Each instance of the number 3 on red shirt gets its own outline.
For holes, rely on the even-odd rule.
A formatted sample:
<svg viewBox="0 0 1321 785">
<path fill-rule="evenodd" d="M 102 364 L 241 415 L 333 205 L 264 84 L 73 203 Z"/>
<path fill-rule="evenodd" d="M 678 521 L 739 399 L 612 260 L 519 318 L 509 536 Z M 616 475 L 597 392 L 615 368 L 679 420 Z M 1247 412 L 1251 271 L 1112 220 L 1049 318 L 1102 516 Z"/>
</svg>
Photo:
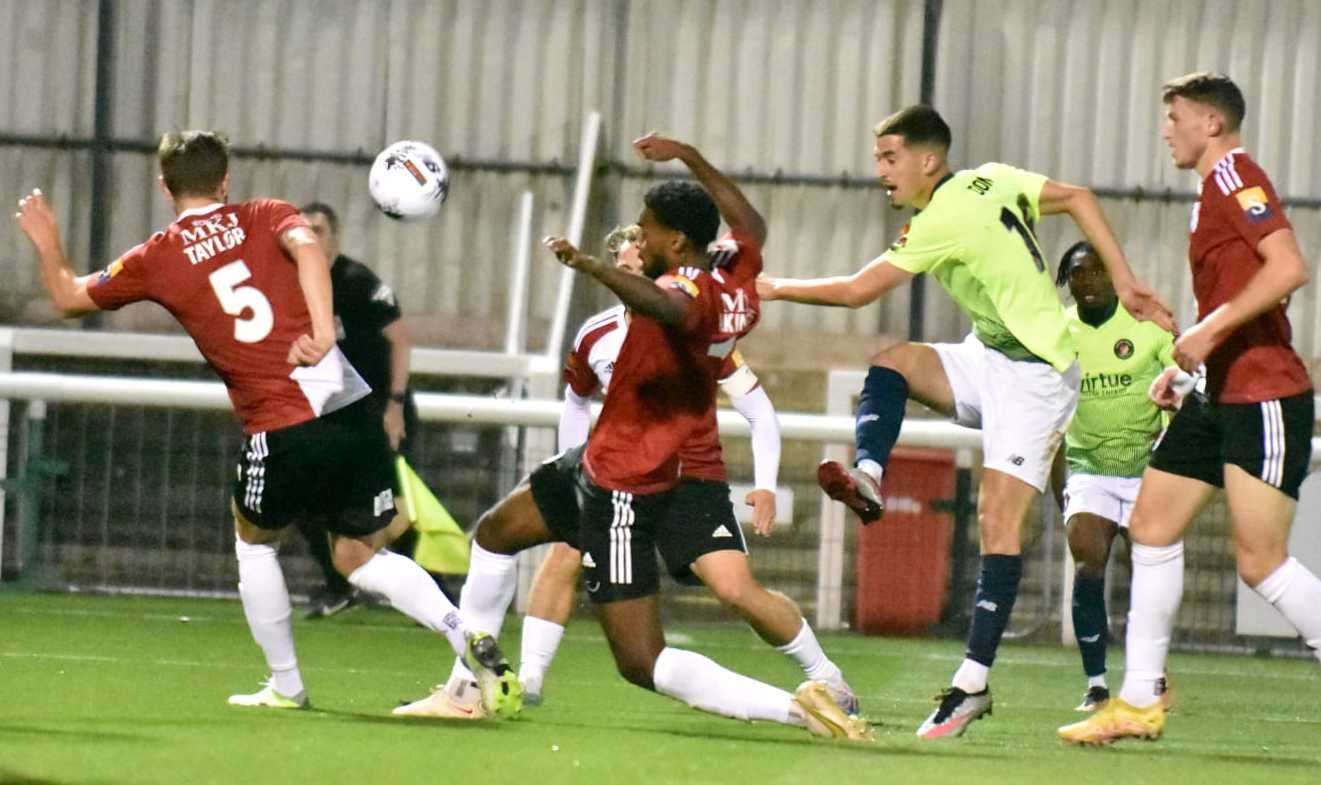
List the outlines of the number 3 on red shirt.
<svg viewBox="0 0 1321 785">
<path fill-rule="evenodd" d="M 239 285 L 251 277 L 251 272 L 243 260 L 239 259 L 220 267 L 210 274 L 209 280 L 224 312 L 230 316 L 240 317 L 246 309 L 251 314 L 246 318 L 236 318 L 234 329 L 235 340 L 244 343 L 258 343 L 268 336 L 273 327 L 273 312 L 269 301 L 264 294 L 255 287 Z"/>
</svg>

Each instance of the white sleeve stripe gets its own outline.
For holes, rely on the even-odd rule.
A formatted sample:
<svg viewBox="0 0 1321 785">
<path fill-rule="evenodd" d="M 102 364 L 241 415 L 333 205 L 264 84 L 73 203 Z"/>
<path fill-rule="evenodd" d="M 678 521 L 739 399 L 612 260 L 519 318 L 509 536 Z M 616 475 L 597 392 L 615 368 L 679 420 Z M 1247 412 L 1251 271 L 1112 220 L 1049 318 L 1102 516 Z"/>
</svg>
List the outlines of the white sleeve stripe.
<svg viewBox="0 0 1321 785">
<path fill-rule="evenodd" d="M 1213 169 L 1213 175 L 1216 182 L 1223 195 L 1229 195 L 1232 189 L 1229 186 L 1222 172 L 1218 169 Z"/>
<path fill-rule="evenodd" d="M 1239 188 L 1245 187 L 1240 177 L 1237 173 L 1235 168 L 1232 154 L 1222 161 L 1223 170 L 1232 184 Z"/>
<path fill-rule="evenodd" d="M 618 322 L 619 314 L 619 308 L 613 308 L 602 313 L 588 318 L 580 328 L 574 339 L 574 346 L 575 350 L 580 349 L 583 341 L 589 333 L 614 321 Z"/>
</svg>

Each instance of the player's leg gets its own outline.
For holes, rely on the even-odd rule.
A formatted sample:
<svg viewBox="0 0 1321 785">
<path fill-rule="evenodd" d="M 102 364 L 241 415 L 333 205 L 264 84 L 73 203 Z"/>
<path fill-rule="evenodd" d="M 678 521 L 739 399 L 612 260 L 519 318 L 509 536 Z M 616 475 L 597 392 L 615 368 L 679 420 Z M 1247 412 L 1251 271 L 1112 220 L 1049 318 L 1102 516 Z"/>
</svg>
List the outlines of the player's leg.
<svg viewBox="0 0 1321 785">
<path fill-rule="evenodd" d="M 1321 660 L 1321 579 L 1288 554 L 1288 542 L 1296 505 L 1295 500 L 1236 466 L 1226 466 L 1225 487 L 1233 529 L 1233 535 L 1239 575 L 1255 591 L 1278 610 L 1299 632 L 1316 657 Z"/>
<path fill-rule="evenodd" d="M 236 694 L 229 697 L 229 704 L 278 708 L 302 708 L 308 703 L 296 655 L 292 631 L 292 607 L 278 555 L 283 530 L 262 529 L 247 519 L 236 504 L 231 502 L 236 534 L 235 550 L 239 569 L 239 591 L 245 617 L 254 640 L 262 650 L 270 672 L 270 681 L 263 689 L 251 694 Z"/>
<path fill-rule="evenodd" d="M 1118 696 L 1087 720 L 1058 729 L 1063 740 L 1079 744 L 1101 744 L 1124 738 L 1157 738 L 1164 732 L 1165 712 L 1162 701 L 1168 647 L 1183 588 L 1183 537 L 1187 528 L 1215 494 L 1216 487 L 1210 483 L 1154 468 L 1158 457 L 1174 437 L 1179 442 L 1172 426 L 1153 458 L 1153 466 L 1146 470 L 1129 526 L 1132 561 L 1132 577 L 1127 631 L 1124 681 Z M 1212 446 L 1210 459 L 1219 460 Z"/>
<path fill-rule="evenodd" d="M 856 695 L 845 679 L 842 671 L 827 655 L 797 605 L 786 595 L 766 588 L 753 576 L 747 555 L 734 549 L 704 553 L 691 564 L 692 571 L 725 605 L 745 620 L 761 639 L 794 661 L 802 670 L 807 679 L 824 683 L 837 705 L 848 714 L 858 714 L 859 707 Z"/>
<path fill-rule="evenodd" d="M 1126 705 L 1140 709 L 1156 705 L 1163 691 L 1166 659 L 1175 618 L 1182 599 L 1184 572 L 1183 538 L 1186 531 L 1223 482 L 1224 472 L 1221 448 L 1221 428 L 1214 411 L 1203 397 L 1194 393 L 1186 399 L 1155 450 L 1141 486 L 1129 524 L 1132 564 L 1131 598 L 1126 639 L 1125 677 L 1120 695 Z"/>
<path fill-rule="evenodd" d="M 1166 662 L 1171 633 L 1182 596 L 1184 564 L 1183 535 L 1223 482 L 1219 429 L 1210 406 L 1201 395 L 1188 395 L 1154 452 L 1144 475 L 1128 528 L 1131 545 L 1132 568 L 1124 679 L 1119 695 L 1089 719 L 1059 728 L 1059 736 L 1067 742 L 1082 744 L 1106 743 L 1127 737 L 1156 738 L 1164 732 L 1165 716 L 1162 700 Z"/>
<path fill-rule="evenodd" d="M 1321 658 L 1321 579 L 1288 554 L 1288 544 L 1300 489 L 1310 463 L 1312 425 L 1314 417 L 1312 392 L 1298 396 L 1256 404 L 1227 407 L 1225 486 L 1240 577 L 1293 625 L 1319 661 Z"/>
<path fill-rule="evenodd" d="M 558 649 L 571 614 L 576 585 L 581 572 L 581 553 L 570 545 L 563 543 L 554 543 L 536 572 L 530 594 L 528 611 L 523 620 L 519 677 L 524 689 L 525 703 L 540 703 L 545 675 Z"/>
<path fill-rule="evenodd" d="M 301 448 L 299 436 L 307 427 L 298 427 L 248 436 L 241 447 L 237 476 L 232 488 L 230 506 L 235 522 L 235 551 L 238 563 L 239 591 L 244 614 L 254 640 L 261 648 L 271 675 L 270 683 L 256 693 L 231 695 L 230 704 L 276 708 L 300 708 L 307 705 L 306 693 L 298 665 L 292 631 L 292 606 L 278 555 L 280 543 L 301 495 L 301 466 L 307 455 Z"/>
<path fill-rule="evenodd" d="M 1074 632 L 1087 682 L 1083 703 L 1077 707 L 1081 711 L 1093 711 L 1110 698 L 1105 676 L 1108 627 L 1108 616 L 1105 598 L 1105 574 L 1112 544 L 1120 528 L 1114 520 L 1095 513 L 1079 511 L 1070 515 L 1067 521 L 1068 545 L 1076 566 L 1074 577 L 1071 609 Z M 1075 497 L 1070 495 L 1071 504 Z"/>
<path fill-rule="evenodd" d="M 352 607 L 357 601 L 357 592 L 339 572 L 334 566 L 328 533 L 311 519 L 304 516 L 298 520 L 296 525 L 308 544 L 308 552 L 320 569 L 324 580 L 324 586 L 310 597 L 305 618 L 312 620 L 329 617 Z"/>
<path fill-rule="evenodd" d="M 1076 407 L 1080 376 L 1076 362 L 1063 374 L 1042 361 L 1015 361 L 971 338 L 956 351 L 942 350 L 947 368 L 961 368 L 950 376 L 957 400 L 958 419 L 967 426 L 977 417 L 982 428 L 984 467 L 977 508 L 981 559 L 966 654 L 938 705 L 916 732 L 920 738 L 934 739 L 961 735 L 973 721 L 991 713 L 988 675 L 1015 604 L 1022 575 L 1021 526 L 1028 511 L 1045 488 L 1054 456 Z"/>
<path fill-rule="evenodd" d="M 934 346 L 916 343 L 901 343 L 883 350 L 874 356 L 858 402 L 855 434 L 856 442 L 855 469 L 851 470 L 833 461 L 824 462 L 818 469 L 818 480 L 828 496 L 850 506 L 865 524 L 882 516 L 884 507 L 880 489 L 883 474 L 903 422 L 907 399 L 912 398 L 947 416 L 953 416 L 955 411 L 954 394 L 941 355 Z"/>
<path fill-rule="evenodd" d="M 471 546 L 469 573 L 460 596 L 460 614 L 468 627 L 497 638 L 506 613 L 516 590 L 516 554 L 526 548 L 552 541 L 573 541 L 576 536 L 578 510 L 575 489 L 583 451 L 581 447 L 564 452 L 541 464 L 526 480 L 479 518 Z M 456 699 L 473 683 L 474 676 L 461 658 L 457 656 L 444 688 L 436 693 Z"/>
</svg>

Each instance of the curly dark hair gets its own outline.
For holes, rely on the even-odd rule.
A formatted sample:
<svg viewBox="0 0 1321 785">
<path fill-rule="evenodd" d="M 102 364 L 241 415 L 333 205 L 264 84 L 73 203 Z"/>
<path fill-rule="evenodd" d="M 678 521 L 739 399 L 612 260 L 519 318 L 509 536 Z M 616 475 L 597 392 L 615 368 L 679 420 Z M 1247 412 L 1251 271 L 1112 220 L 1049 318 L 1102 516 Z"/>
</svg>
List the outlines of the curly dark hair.
<svg viewBox="0 0 1321 785">
<path fill-rule="evenodd" d="M 706 248 L 716 237 L 721 220 L 719 211 L 709 194 L 697 184 L 687 181 L 676 180 L 661 183 L 649 189 L 644 196 L 644 203 L 662 224 L 686 235 L 695 249 L 703 253 Z"/>
<path fill-rule="evenodd" d="M 1064 287 L 1067 283 L 1072 270 L 1078 265 L 1083 257 L 1095 254 L 1095 248 L 1088 242 L 1084 240 L 1075 243 L 1068 248 L 1061 257 L 1057 271 L 1056 280 L 1057 287 Z"/>
</svg>

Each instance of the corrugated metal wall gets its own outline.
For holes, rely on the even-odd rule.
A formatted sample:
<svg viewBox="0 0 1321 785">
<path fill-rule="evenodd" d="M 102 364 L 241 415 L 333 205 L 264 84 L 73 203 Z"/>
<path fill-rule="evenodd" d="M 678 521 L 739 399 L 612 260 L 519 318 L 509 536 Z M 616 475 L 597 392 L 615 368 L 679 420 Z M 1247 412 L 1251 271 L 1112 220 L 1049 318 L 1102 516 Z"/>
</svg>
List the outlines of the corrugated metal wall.
<svg viewBox="0 0 1321 785">
<path fill-rule="evenodd" d="M 235 197 L 262 194 L 331 201 L 346 214 L 344 245 L 395 283 L 427 343 L 494 347 L 501 343 L 516 194 L 526 187 L 538 194 L 537 234 L 563 229 L 572 182 L 568 174 L 507 170 L 509 162 L 574 164 L 583 117 L 594 107 L 605 114 L 602 159 L 637 167 L 627 143 L 652 127 L 688 138 L 728 172 L 868 178 L 871 124 L 919 95 L 923 21 L 922 0 L 675 0 L 494 0 L 118 0 L 111 135 L 122 140 L 149 140 L 168 127 L 215 127 L 229 131 L 236 144 L 335 152 L 374 151 L 394 138 L 419 137 L 477 168 L 458 167 L 443 216 L 423 226 L 399 226 L 377 215 L 367 199 L 363 165 L 245 160 L 234 167 Z M 1194 68 L 1222 68 L 1238 78 L 1249 98 L 1246 140 L 1287 196 L 1321 198 L 1321 156 L 1314 150 L 1321 93 L 1321 3 L 1293 0 L 1260 3 L 1202 0 L 1149 3 L 1132 0 L 945 0 L 936 55 L 935 98 L 954 128 L 956 164 L 1000 159 L 1097 187 L 1192 191 L 1193 177 L 1170 168 L 1159 135 L 1161 81 Z M 91 0 L 0 0 L 0 133 L 87 138 L 93 133 L 97 4 Z M 902 222 L 874 189 L 798 182 L 749 186 L 772 226 L 767 268 L 777 273 L 813 275 L 848 272 L 883 250 Z M 0 196 L 11 199 L 33 184 L 45 186 L 59 206 L 72 254 L 85 260 L 91 206 L 86 203 L 89 152 L 0 146 Z M 1137 267 L 1180 305 L 1190 301 L 1184 262 L 1188 205 L 1155 201 L 1105 201 Z M 169 220 L 148 154 L 123 152 L 113 155 L 110 247 L 125 248 Z M 768 305 L 762 335 L 906 333 L 907 291 L 857 312 Z M 8 220 L 0 223 L 0 318 L 32 320 L 41 314 L 31 256 Z M 632 216 L 650 179 L 615 168 L 598 180 L 589 234 Z M 532 336 L 551 313 L 556 269 L 539 255 L 533 269 Z M 927 336 L 954 339 L 967 325 L 941 292 L 928 295 Z M 1321 315 L 1313 286 L 1292 307 L 1304 351 L 1321 346 Z M 1291 211 L 1308 254 L 1321 254 L 1321 209 Z M 1065 220 L 1043 226 L 1043 242 L 1056 255 L 1076 236 Z M 167 321 L 146 307 L 113 317 L 109 324 L 138 327 Z M 578 314 L 607 303 L 609 296 L 583 286 L 576 303 Z"/>
</svg>

